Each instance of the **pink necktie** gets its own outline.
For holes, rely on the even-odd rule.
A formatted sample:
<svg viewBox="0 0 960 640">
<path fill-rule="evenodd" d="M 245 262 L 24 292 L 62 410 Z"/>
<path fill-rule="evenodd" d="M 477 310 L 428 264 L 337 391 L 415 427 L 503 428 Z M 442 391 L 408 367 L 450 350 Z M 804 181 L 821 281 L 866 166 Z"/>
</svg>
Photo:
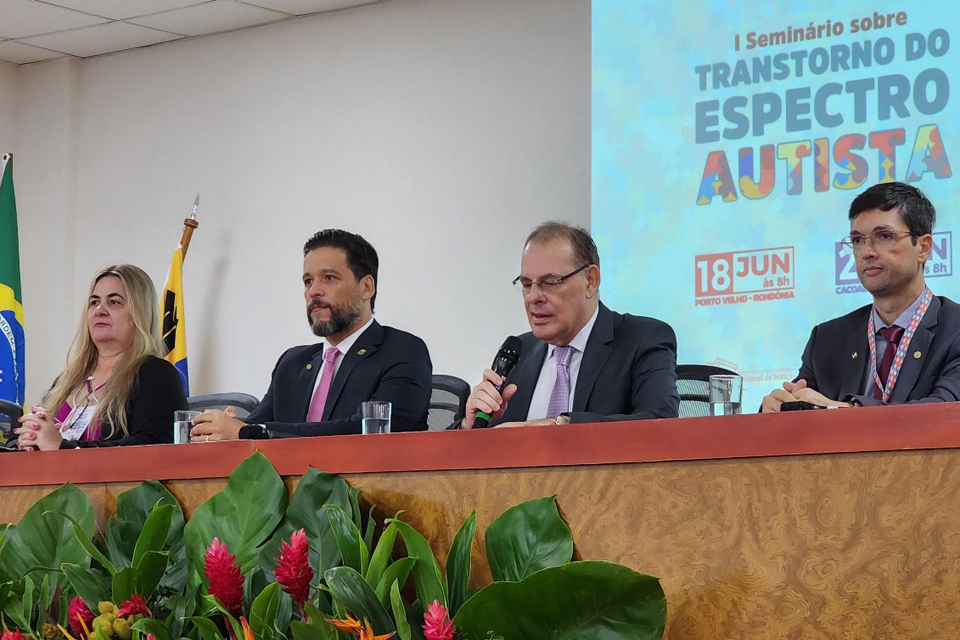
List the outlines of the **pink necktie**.
<svg viewBox="0 0 960 640">
<path fill-rule="evenodd" d="M 326 401 L 333 381 L 335 364 L 340 352 L 338 348 L 332 346 L 327 348 L 324 354 L 324 364 L 319 383 L 313 396 L 307 416 L 307 422 L 321 422 L 323 417 Z"/>
</svg>

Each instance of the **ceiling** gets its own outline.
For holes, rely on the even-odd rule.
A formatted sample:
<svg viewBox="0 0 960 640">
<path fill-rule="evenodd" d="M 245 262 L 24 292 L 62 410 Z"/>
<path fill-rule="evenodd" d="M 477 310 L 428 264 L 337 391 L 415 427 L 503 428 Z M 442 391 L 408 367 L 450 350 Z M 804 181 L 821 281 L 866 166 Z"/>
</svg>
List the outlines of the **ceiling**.
<svg viewBox="0 0 960 640">
<path fill-rule="evenodd" d="M 0 0 L 0 60 L 16 64 L 24 64 L 62 57 L 86 58 L 188 38 L 215 34 L 267 24 L 323 12 L 380 2 L 385 0 Z"/>
</svg>

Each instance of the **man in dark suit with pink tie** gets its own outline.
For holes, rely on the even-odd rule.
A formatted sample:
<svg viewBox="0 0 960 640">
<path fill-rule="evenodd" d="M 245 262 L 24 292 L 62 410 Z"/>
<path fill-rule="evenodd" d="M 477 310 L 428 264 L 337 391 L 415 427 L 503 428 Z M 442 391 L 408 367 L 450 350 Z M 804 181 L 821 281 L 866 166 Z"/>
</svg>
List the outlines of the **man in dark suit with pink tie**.
<svg viewBox="0 0 960 640">
<path fill-rule="evenodd" d="M 432 365 L 426 345 L 420 338 L 394 328 L 380 325 L 373 317 L 377 287 L 378 257 L 374 248 L 361 236 L 337 229 L 326 229 L 309 238 L 304 248 L 303 286 L 308 320 L 315 335 L 324 339 L 319 343 L 291 348 L 281 356 L 274 370 L 268 391 L 256 409 L 243 422 L 231 411 L 208 410 L 194 420 L 193 438 L 200 441 L 245 438 L 257 439 L 274 437 L 361 434 L 360 404 L 368 399 L 392 402 L 392 431 L 425 430 L 431 392 Z"/>
</svg>

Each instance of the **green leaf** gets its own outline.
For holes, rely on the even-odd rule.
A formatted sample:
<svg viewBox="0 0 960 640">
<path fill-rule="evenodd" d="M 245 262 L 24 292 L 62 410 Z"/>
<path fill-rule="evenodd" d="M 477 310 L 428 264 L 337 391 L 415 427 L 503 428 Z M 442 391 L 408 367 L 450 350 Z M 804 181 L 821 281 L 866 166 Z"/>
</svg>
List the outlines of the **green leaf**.
<svg viewBox="0 0 960 640">
<path fill-rule="evenodd" d="M 579 638 L 602 638 L 606 640 L 659 640 L 663 636 L 666 619 L 666 601 L 658 580 L 617 564 L 601 562 L 576 562 L 541 570 L 518 582 L 495 582 L 476 593 L 461 607 L 454 621 L 466 640 L 485 640 L 489 632 L 501 635 L 504 640 L 571 640 Z"/>
<path fill-rule="evenodd" d="M 65 563 L 61 568 L 74 590 L 92 611 L 97 611 L 98 602 L 110 600 L 110 590 L 107 582 L 102 574 L 94 569 L 85 568 L 75 564 Z"/>
<path fill-rule="evenodd" d="M 174 511 L 173 505 L 157 505 L 149 515 L 137 540 L 131 565 L 135 567 L 139 567 L 144 554 L 151 551 L 156 552 L 162 551 L 168 535 Z"/>
<path fill-rule="evenodd" d="M 199 631 L 202 640 L 224 640 L 216 624 L 209 618 L 197 616 L 191 616 L 187 619 L 192 622 Z"/>
<path fill-rule="evenodd" d="M 137 588 L 141 581 L 140 571 L 132 567 L 125 567 L 113 575 L 112 584 L 112 597 L 110 600 L 118 604 L 129 599 L 132 594 L 137 592 Z M 94 612 L 98 609 L 93 608 Z"/>
<path fill-rule="evenodd" d="M 209 607 L 212 611 L 214 609 L 222 614 L 223 618 L 233 629 L 234 637 L 238 639 L 244 637 L 243 631 L 240 621 L 226 610 L 217 598 L 211 595 L 207 594 L 202 599 Z"/>
<path fill-rule="evenodd" d="M 83 526 L 67 514 L 57 511 L 49 511 L 44 514 L 45 517 L 58 516 L 65 518 L 70 522 L 77 540 L 86 552 L 109 572 L 112 577 L 117 571 L 117 567 L 96 547 L 88 533 L 84 530 Z"/>
<path fill-rule="evenodd" d="M 326 504 L 337 506 L 345 510 L 350 510 L 349 486 L 342 478 L 310 467 L 299 482 L 286 511 L 284 519 L 270 540 L 264 545 L 261 556 L 261 567 L 272 577 L 276 559 L 279 554 L 282 540 L 288 540 L 294 531 L 304 528 L 310 549 L 310 564 L 315 576 L 322 576 L 326 570 L 341 564 L 340 552 L 328 518 L 321 508 Z"/>
<path fill-rule="evenodd" d="M 145 634 L 150 633 L 158 640 L 171 640 L 171 635 L 168 629 L 159 621 L 152 618 L 142 618 L 133 624 L 131 628 L 144 633 Z"/>
<path fill-rule="evenodd" d="M 285 511 L 287 502 L 287 490 L 282 480 L 265 456 L 258 451 L 247 458 L 230 474 L 226 487 L 199 507 L 184 527 L 184 537 L 190 565 L 189 585 L 194 586 L 204 583 L 202 575 L 206 550 L 214 538 L 219 538 L 237 558 L 242 574 L 246 574 L 255 568 L 260 551 L 259 547 L 274 531 Z"/>
<path fill-rule="evenodd" d="M 376 586 L 375 591 L 378 598 L 385 608 L 389 606 L 389 595 L 390 585 L 395 582 L 401 587 L 405 584 L 410 572 L 417 561 L 413 558 L 405 557 L 391 564 L 383 574 Z"/>
<path fill-rule="evenodd" d="M 32 578 L 28 576 L 24 576 L 24 591 L 21 599 L 21 603 L 25 619 L 31 622 L 34 618 L 33 611 L 35 584 Z"/>
<path fill-rule="evenodd" d="M 158 506 L 171 506 L 173 511 L 165 545 L 170 552 L 169 568 L 160 584 L 168 591 L 179 592 L 186 582 L 188 569 L 183 537 L 184 519 L 182 508 L 171 493 L 161 483 L 154 481 L 147 481 L 134 488 L 120 494 L 117 499 L 116 518 L 108 520 L 105 537 L 108 552 L 117 566 L 128 566 L 134 564 L 134 557 L 141 533 L 145 529 L 147 520 Z"/>
<path fill-rule="evenodd" d="M 435 599 L 446 607 L 447 600 L 442 581 L 439 566 L 426 539 L 410 525 L 400 520 L 392 519 L 387 521 L 396 524 L 398 530 L 406 545 L 408 556 L 417 560 L 414 566 L 413 571 L 417 594 L 422 607 L 426 609 Z"/>
<path fill-rule="evenodd" d="M 573 553 L 573 540 L 569 529 L 560 517 L 554 497 L 546 497 L 528 501 L 507 510 L 489 526 L 486 532 L 486 549 L 492 575 L 496 581 L 518 581 L 543 568 L 560 565 L 570 561 Z"/>
<path fill-rule="evenodd" d="M 338 636 L 336 628 L 329 624 L 321 621 L 320 623 L 308 624 L 298 621 L 293 621 L 290 625 L 294 640 L 338 640 Z"/>
<path fill-rule="evenodd" d="M 410 626 L 406 618 L 406 611 L 400 595 L 398 584 L 395 580 L 390 587 L 390 601 L 396 624 L 398 640 L 411 640 L 411 631 Z"/>
<path fill-rule="evenodd" d="M 276 625 L 280 596 L 280 585 L 274 582 L 265 587 L 251 604 L 249 624 L 256 640 L 273 640 L 273 630 Z"/>
<path fill-rule="evenodd" d="M 143 555 L 139 566 L 140 580 L 137 586 L 137 592 L 147 600 L 151 597 L 162 579 L 168 565 L 169 557 L 169 552 L 148 551 Z"/>
<path fill-rule="evenodd" d="M 391 559 L 393 550 L 398 532 L 396 526 L 391 523 L 384 530 L 377 544 L 370 561 L 367 573 L 365 577 L 369 585 L 379 585 L 384 571 Z"/>
<path fill-rule="evenodd" d="M 326 572 L 324 577 L 328 587 L 336 599 L 340 601 L 345 608 L 354 613 L 356 618 L 369 620 L 376 634 L 383 634 L 396 631 L 394 623 L 372 589 L 355 569 L 345 566 L 331 569 Z"/>
<path fill-rule="evenodd" d="M 368 557 L 373 551 L 373 543 L 376 526 L 376 521 L 374 517 L 375 506 L 371 506 L 368 513 L 368 517 L 366 527 L 363 538 L 364 545 L 367 550 Z M 366 577 L 366 572 L 363 573 Z"/>
<path fill-rule="evenodd" d="M 326 504 L 323 508 L 326 513 L 343 560 L 343 564 L 356 570 L 363 575 L 364 571 L 363 552 L 363 543 L 360 532 L 355 524 L 341 508 Z"/>
<path fill-rule="evenodd" d="M 78 540 L 70 520 L 54 515 L 42 516 L 47 512 L 53 511 L 66 514 L 80 525 L 88 539 L 92 538 L 94 527 L 94 514 L 90 500 L 78 487 L 68 483 L 42 498 L 26 512 L 17 527 L 8 531 L 0 556 L 0 570 L 16 581 L 36 567 L 41 567 L 57 569 L 65 562 L 90 567 L 90 556 Z M 61 573 L 62 583 L 67 581 Z"/>
<path fill-rule="evenodd" d="M 447 556 L 445 577 L 450 616 L 455 616 L 458 609 L 467 600 L 468 587 L 471 570 L 471 558 L 472 546 L 476 530 L 476 513 L 474 510 L 461 526 L 456 535 Z"/>
</svg>

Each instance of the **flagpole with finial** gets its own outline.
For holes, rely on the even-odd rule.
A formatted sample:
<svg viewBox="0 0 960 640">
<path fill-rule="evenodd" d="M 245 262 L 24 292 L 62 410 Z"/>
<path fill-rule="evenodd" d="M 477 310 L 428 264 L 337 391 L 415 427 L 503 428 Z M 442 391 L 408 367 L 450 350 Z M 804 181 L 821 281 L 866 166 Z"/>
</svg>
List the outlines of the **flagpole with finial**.
<svg viewBox="0 0 960 640">
<path fill-rule="evenodd" d="M 182 250 L 183 260 L 185 258 L 192 236 L 194 230 L 198 228 L 199 224 L 196 218 L 196 215 L 200 200 L 200 194 L 198 191 L 190 218 L 184 219 L 184 226 L 180 243 Z"/>
</svg>

